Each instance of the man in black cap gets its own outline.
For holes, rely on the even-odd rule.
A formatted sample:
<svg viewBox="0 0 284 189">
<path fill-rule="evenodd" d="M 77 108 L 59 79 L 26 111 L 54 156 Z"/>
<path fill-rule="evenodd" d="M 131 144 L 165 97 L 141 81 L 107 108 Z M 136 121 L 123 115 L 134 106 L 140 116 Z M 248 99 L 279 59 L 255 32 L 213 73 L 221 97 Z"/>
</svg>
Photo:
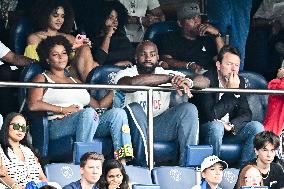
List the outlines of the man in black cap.
<svg viewBox="0 0 284 189">
<path fill-rule="evenodd" d="M 214 66 L 213 57 L 217 55 L 218 51 L 223 47 L 224 43 L 221 35 L 218 30 L 208 23 L 202 23 L 200 9 L 197 3 L 188 2 L 183 4 L 177 9 L 178 25 L 180 28 L 180 30 L 174 32 L 170 32 L 161 37 L 160 44 L 158 45 L 163 63 L 160 65 L 165 68 L 169 67 L 174 68 L 183 68 L 190 69 L 197 73 L 202 73 Z"/>
</svg>

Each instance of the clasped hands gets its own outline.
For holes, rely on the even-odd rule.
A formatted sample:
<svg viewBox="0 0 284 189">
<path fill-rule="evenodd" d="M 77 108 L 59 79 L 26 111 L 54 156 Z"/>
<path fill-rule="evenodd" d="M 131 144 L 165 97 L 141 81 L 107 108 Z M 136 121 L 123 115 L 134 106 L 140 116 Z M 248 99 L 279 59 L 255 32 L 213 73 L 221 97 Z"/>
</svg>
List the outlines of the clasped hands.
<svg viewBox="0 0 284 189">
<path fill-rule="evenodd" d="M 192 93 L 190 92 L 190 88 L 191 88 L 193 84 L 192 83 L 193 81 L 189 79 L 182 76 L 176 75 L 171 79 L 171 83 L 173 87 L 177 90 L 177 92 L 181 97 L 183 94 L 182 89 L 186 95 L 187 93 L 187 95 L 189 98 L 193 97 Z"/>
</svg>

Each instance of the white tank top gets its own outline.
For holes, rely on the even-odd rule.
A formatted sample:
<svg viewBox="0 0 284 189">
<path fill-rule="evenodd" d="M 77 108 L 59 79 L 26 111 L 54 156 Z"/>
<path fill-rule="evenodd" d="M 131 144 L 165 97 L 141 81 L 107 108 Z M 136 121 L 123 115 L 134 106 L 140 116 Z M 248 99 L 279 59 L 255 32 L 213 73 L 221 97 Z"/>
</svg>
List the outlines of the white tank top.
<svg viewBox="0 0 284 189">
<path fill-rule="evenodd" d="M 74 104 L 74 105 L 78 105 L 82 110 L 82 108 L 90 103 L 90 96 L 87 90 L 85 89 L 62 89 L 52 88 L 48 88 L 43 96 L 42 101 L 50 104 L 63 107 L 67 107 Z M 46 73 L 42 73 L 45 77 L 49 83 L 55 83 L 51 78 L 46 75 Z M 78 83 L 71 77 L 70 78 L 74 83 Z"/>
</svg>

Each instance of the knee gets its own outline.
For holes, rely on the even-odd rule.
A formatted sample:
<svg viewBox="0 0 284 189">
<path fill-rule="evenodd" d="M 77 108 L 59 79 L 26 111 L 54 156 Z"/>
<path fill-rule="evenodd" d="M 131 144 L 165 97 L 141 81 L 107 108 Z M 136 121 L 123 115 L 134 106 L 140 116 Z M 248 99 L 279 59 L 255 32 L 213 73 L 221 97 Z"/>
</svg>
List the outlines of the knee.
<svg viewBox="0 0 284 189">
<path fill-rule="evenodd" d="M 126 119 L 127 121 L 127 115 L 124 109 L 120 108 L 111 108 L 113 109 L 109 110 L 113 117 L 115 117 L 117 119 L 122 119 L 120 120 Z"/>
<path fill-rule="evenodd" d="M 98 122 L 99 118 L 97 113 L 93 108 L 89 107 L 90 108 L 86 108 L 81 110 L 82 112 L 83 121 L 84 120 L 89 120 L 87 121 L 94 120 L 96 122 Z"/>
<path fill-rule="evenodd" d="M 263 126 L 260 122 L 256 121 L 252 121 L 247 124 L 248 126 L 249 124 L 250 129 L 252 134 L 254 135 L 263 131 L 264 131 L 264 127 Z"/>
<path fill-rule="evenodd" d="M 223 136 L 224 134 L 224 128 L 223 124 L 218 121 L 212 121 L 210 122 L 209 122 L 203 125 L 202 127 L 206 127 L 206 131 L 207 129 L 210 133 L 214 133 L 214 136 Z"/>
<path fill-rule="evenodd" d="M 188 116 L 192 116 L 190 117 L 194 116 L 198 117 L 198 111 L 195 105 L 191 103 L 187 102 L 186 102 L 179 104 L 177 108 L 180 110 L 181 110 L 181 112 L 186 114 Z"/>
</svg>

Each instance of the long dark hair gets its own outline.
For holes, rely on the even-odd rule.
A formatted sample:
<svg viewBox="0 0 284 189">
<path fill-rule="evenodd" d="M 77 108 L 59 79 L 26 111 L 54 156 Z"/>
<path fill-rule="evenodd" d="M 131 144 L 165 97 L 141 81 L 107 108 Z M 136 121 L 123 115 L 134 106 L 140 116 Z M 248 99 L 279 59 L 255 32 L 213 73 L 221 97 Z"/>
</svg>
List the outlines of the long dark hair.
<svg viewBox="0 0 284 189">
<path fill-rule="evenodd" d="M 128 189 L 129 187 L 129 177 L 126 173 L 124 166 L 117 160 L 112 159 L 105 162 L 103 166 L 103 172 L 101 177 L 99 181 L 98 180 L 98 185 L 100 189 L 108 189 L 107 175 L 110 170 L 113 169 L 117 168 L 121 171 L 123 178 L 122 183 L 121 183 L 119 188 L 122 189 Z"/>
<path fill-rule="evenodd" d="M 9 127 L 11 122 L 16 116 L 20 116 L 24 118 L 25 118 L 22 114 L 14 112 L 10 112 L 5 118 L 2 126 L 0 132 L 0 143 L 5 155 L 10 159 L 9 155 L 8 154 L 8 148 L 11 148 L 12 150 L 12 147 L 9 142 Z M 25 136 L 20 142 L 20 144 L 24 145 L 30 148 L 32 148 L 32 146 L 27 139 L 27 133 L 26 131 Z"/>
<path fill-rule="evenodd" d="M 95 33 L 96 36 L 100 34 L 100 32 L 104 29 L 105 25 L 105 22 L 109 17 L 113 9 L 114 10 L 117 12 L 118 16 L 118 25 L 117 32 L 123 33 L 121 32 L 124 31 L 124 27 L 127 22 L 128 14 L 127 10 L 124 6 L 123 4 L 122 4 L 118 1 L 107 1 L 105 2 L 104 2 L 102 14 L 100 17 L 102 19 L 98 19 L 97 22 L 98 28 L 99 28 Z"/>
<path fill-rule="evenodd" d="M 32 12 L 31 15 L 32 21 L 33 19 L 34 27 L 35 31 L 40 31 L 45 30 L 48 28 L 49 20 L 49 16 L 59 7 L 63 7 L 65 16 L 64 17 L 64 22 L 59 31 L 65 33 L 70 33 L 72 29 L 74 22 L 74 12 L 72 8 L 72 7 L 67 0 L 38 0 L 34 7 Z"/>
</svg>

